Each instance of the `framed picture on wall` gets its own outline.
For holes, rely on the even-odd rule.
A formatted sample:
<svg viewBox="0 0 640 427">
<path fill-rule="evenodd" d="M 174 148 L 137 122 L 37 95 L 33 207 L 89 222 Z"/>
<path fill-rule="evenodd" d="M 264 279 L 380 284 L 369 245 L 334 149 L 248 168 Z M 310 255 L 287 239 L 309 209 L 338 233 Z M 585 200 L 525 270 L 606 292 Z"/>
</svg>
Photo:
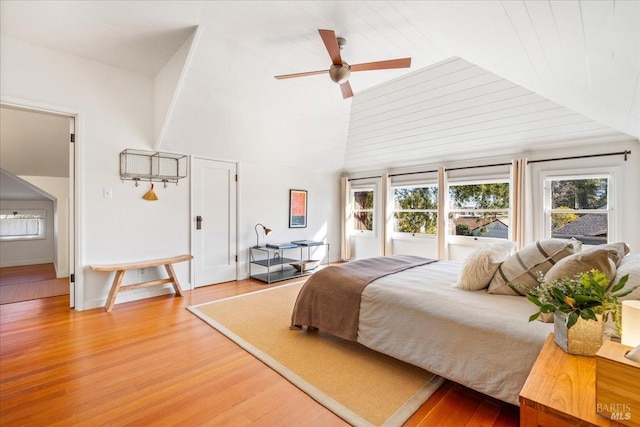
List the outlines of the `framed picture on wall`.
<svg viewBox="0 0 640 427">
<path fill-rule="evenodd" d="M 289 221 L 289 228 L 305 228 L 307 225 L 307 190 L 290 190 L 290 198 Z"/>
</svg>

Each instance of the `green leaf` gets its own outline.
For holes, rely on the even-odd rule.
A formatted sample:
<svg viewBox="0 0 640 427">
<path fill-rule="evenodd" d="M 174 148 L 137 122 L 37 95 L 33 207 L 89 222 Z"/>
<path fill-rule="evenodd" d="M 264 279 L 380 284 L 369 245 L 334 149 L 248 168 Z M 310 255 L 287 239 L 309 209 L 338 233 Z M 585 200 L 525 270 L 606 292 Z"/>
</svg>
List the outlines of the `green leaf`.
<svg viewBox="0 0 640 427">
<path fill-rule="evenodd" d="M 584 295 L 575 295 L 574 299 L 577 305 L 582 305 L 588 302 L 598 302 L 600 301 L 596 298 L 590 296 Z"/>
<path fill-rule="evenodd" d="M 569 329 L 577 323 L 579 317 L 577 313 L 575 312 L 571 312 L 567 318 L 567 324 L 566 322 L 567 329 Z"/>
<path fill-rule="evenodd" d="M 540 316 L 541 312 L 538 312 L 534 314 L 529 317 L 529 322 L 536 320 L 539 316 Z"/>
<path fill-rule="evenodd" d="M 556 308 L 553 304 L 547 303 L 545 303 L 540 306 L 540 312 L 543 313 L 551 313 L 555 312 Z"/>
<path fill-rule="evenodd" d="M 640 286 L 640 285 L 633 287 L 622 292 L 612 295 L 613 298 L 618 298 L 623 297 L 631 293 Z"/>
<path fill-rule="evenodd" d="M 552 292 L 554 297 L 560 302 L 564 304 L 565 302 L 565 296 L 560 289 L 554 287 L 554 288 L 551 289 Z"/>
<path fill-rule="evenodd" d="M 612 293 L 614 293 L 622 289 L 628 280 L 629 278 L 629 274 L 623 276 L 620 280 L 611 290 Z"/>
<path fill-rule="evenodd" d="M 535 304 L 535 305 L 540 306 L 542 305 L 538 298 L 537 298 L 532 295 L 527 294 L 526 296 L 528 300 Z"/>
<path fill-rule="evenodd" d="M 590 320 L 597 321 L 597 318 L 593 310 L 589 309 L 586 309 L 582 311 L 580 317 L 584 319 L 585 320 Z"/>
</svg>

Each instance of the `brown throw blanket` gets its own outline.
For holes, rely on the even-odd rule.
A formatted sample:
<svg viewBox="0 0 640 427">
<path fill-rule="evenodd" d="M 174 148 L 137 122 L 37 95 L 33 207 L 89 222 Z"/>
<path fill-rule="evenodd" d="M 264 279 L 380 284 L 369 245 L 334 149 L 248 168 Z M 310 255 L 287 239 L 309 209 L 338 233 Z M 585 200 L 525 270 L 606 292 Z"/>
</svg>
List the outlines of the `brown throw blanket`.
<svg viewBox="0 0 640 427">
<path fill-rule="evenodd" d="M 405 256 L 399 255 L 358 260 L 336 266 L 329 266 L 313 274 L 307 281 L 299 293 L 292 315 L 292 326 L 308 326 L 315 327 L 344 339 L 356 341 L 358 328 L 361 295 L 365 287 L 376 279 L 411 268 L 435 262 L 437 260 L 411 256 Z"/>
</svg>

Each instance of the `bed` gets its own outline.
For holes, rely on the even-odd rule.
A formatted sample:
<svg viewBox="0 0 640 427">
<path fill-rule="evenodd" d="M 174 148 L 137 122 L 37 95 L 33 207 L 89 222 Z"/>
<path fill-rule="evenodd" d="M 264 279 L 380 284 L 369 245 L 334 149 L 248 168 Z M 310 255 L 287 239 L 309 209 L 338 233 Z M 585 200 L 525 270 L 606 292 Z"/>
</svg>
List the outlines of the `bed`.
<svg viewBox="0 0 640 427">
<path fill-rule="evenodd" d="M 347 264 L 329 267 L 314 274 L 302 289 L 292 315 L 292 326 L 318 328 L 326 332 L 356 341 L 372 349 L 412 364 L 493 397 L 517 405 L 519 393 L 547 337 L 553 328 L 553 324 L 527 321 L 536 308 L 526 298 L 504 295 L 489 294 L 486 290 L 469 291 L 453 288 L 461 266 L 461 262 L 411 259 L 413 265 L 372 279 L 362 288 L 357 315 L 357 332 L 352 336 L 307 316 L 318 308 L 303 307 L 301 300 L 308 299 L 317 307 L 318 300 L 329 299 L 327 306 L 336 304 L 335 294 L 326 298 L 317 290 L 339 286 L 335 282 L 324 280 L 337 268 L 344 272 L 360 261 L 353 261 Z"/>
</svg>

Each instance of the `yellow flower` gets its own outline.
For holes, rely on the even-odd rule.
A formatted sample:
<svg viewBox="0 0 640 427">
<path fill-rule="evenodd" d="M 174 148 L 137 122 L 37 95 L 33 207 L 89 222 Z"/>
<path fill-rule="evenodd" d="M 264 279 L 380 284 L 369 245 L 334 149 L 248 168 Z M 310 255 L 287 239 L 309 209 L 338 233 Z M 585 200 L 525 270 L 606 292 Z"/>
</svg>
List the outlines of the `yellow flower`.
<svg viewBox="0 0 640 427">
<path fill-rule="evenodd" d="M 575 300 L 572 298 L 566 295 L 564 300 L 566 304 L 567 303 L 570 307 L 574 308 L 574 306 Z"/>
</svg>

